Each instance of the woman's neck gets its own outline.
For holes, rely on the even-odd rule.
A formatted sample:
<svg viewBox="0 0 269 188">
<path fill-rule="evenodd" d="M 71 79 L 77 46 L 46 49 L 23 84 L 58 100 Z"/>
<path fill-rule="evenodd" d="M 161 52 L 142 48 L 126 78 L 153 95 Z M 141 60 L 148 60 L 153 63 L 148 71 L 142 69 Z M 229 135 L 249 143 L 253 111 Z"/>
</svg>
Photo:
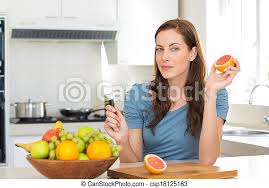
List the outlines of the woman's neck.
<svg viewBox="0 0 269 188">
<path fill-rule="evenodd" d="M 169 85 L 170 87 L 173 86 L 181 88 L 184 88 L 185 85 L 187 80 L 188 72 L 187 70 L 186 72 L 185 72 L 181 74 L 176 77 L 169 79 L 168 80 Z"/>
<path fill-rule="evenodd" d="M 173 105 L 174 104 L 176 106 L 186 102 L 186 100 L 184 88 L 187 80 L 188 72 L 188 71 L 185 72 L 172 79 L 168 79 L 169 86 L 170 88 L 169 97 Z"/>
</svg>

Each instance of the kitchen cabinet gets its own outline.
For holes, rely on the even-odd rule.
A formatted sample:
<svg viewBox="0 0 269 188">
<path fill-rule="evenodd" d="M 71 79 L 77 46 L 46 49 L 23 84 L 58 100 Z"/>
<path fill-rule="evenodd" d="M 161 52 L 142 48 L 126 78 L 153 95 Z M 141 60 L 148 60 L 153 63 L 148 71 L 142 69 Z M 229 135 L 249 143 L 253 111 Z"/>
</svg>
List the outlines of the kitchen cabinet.
<svg viewBox="0 0 269 188">
<path fill-rule="evenodd" d="M 36 21 L 36 19 L 44 19 L 53 21 L 63 19 L 67 21 L 76 21 L 76 19 L 80 19 L 87 23 L 95 25 L 112 25 L 116 23 L 117 19 L 117 0 L 23 0 L 19 1 L 15 0 L 1 0 L 6 8 L 1 8 L 0 10 L 6 11 L 11 19 L 19 19 L 19 22 L 25 22 L 29 20 Z M 22 20 L 26 18 L 27 20 Z"/>
<path fill-rule="evenodd" d="M 116 23 L 117 19 L 117 0 L 62 0 L 62 16 L 67 19 L 76 19 L 81 18 L 79 19 L 86 20 L 88 24 L 89 23 L 99 25 L 113 25 Z"/>
<path fill-rule="evenodd" d="M 15 0 L 6 0 L 7 2 L 5 3 L 7 12 L 9 17 L 14 18 L 25 18 L 29 19 L 42 18 L 55 18 L 60 16 L 61 14 L 60 9 L 61 11 L 61 0 L 19 0 L 21 1 Z"/>
<path fill-rule="evenodd" d="M 5 13 L 7 12 L 8 4 L 8 0 L 0 0 L 0 6 L 1 4 L 0 9 L 0 14 Z"/>
<path fill-rule="evenodd" d="M 137 0 L 118 0 L 118 15 L 120 27 L 120 31 L 118 35 L 118 59 L 119 64 L 146 65 L 153 65 L 154 61 L 154 54 L 155 44 L 154 35 L 158 27 L 164 22 L 170 19 L 178 18 L 178 0 Z"/>
</svg>

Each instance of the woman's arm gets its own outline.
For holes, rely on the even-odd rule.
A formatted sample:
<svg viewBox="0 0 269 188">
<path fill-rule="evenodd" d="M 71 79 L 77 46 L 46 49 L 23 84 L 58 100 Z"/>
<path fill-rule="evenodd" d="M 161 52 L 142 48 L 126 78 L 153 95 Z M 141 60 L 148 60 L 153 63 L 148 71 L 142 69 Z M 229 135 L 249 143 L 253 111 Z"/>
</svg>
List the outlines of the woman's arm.
<svg viewBox="0 0 269 188">
<path fill-rule="evenodd" d="M 216 70 L 213 64 L 209 77 L 206 82 L 205 88 L 204 103 L 204 111 L 203 116 L 202 127 L 199 144 L 199 159 L 201 163 L 210 164 L 214 164 L 220 153 L 220 146 L 222 138 L 222 129 L 224 121 L 223 119 L 217 117 L 216 103 L 217 93 L 221 88 L 224 88 L 232 83 L 232 81 L 235 76 L 240 70 L 240 66 L 239 61 L 235 60 L 236 67 L 229 66 L 224 72 L 220 74 L 216 73 Z"/>
<path fill-rule="evenodd" d="M 142 157 L 143 153 L 142 148 L 143 144 L 142 137 L 142 130 L 140 129 L 129 129 L 128 134 L 128 141 L 126 142 L 120 143 L 122 142 L 117 142 L 117 144 L 121 145 L 123 149 L 122 150 L 120 154 L 120 161 L 123 162 L 127 163 L 130 162 L 137 162 L 142 161 Z"/>
<path fill-rule="evenodd" d="M 220 146 L 222 138 L 222 127 L 224 122 L 223 119 L 217 117 L 216 106 L 216 100 L 217 92 L 215 91 L 207 91 L 205 99 L 204 108 L 202 127 L 200 138 L 199 147 L 199 160 L 201 163 L 208 164 L 214 164 L 220 153 Z"/>
<path fill-rule="evenodd" d="M 117 107 L 113 107 L 108 105 L 107 107 L 106 105 L 106 115 L 107 117 L 105 122 L 104 127 L 106 131 L 116 142 L 118 144 L 122 146 L 122 150 L 120 153 L 120 161 L 128 163 L 129 162 L 137 162 L 142 160 L 142 150 L 143 146 L 142 135 L 142 130 L 140 129 L 129 129 L 124 117 L 120 111 Z"/>
</svg>

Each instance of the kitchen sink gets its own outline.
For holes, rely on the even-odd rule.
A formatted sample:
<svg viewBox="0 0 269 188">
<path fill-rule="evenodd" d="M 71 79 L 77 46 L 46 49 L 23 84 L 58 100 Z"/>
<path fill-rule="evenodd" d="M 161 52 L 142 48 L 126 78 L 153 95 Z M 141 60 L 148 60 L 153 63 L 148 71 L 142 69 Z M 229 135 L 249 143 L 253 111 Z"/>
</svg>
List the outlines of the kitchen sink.
<svg viewBox="0 0 269 188">
<path fill-rule="evenodd" d="M 223 131 L 223 135 L 226 136 L 258 136 L 256 135 L 265 136 L 269 136 L 269 131 L 252 130 L 249 129 L 242 129 L 238 130 L 231 130 Z"/>
</svg>

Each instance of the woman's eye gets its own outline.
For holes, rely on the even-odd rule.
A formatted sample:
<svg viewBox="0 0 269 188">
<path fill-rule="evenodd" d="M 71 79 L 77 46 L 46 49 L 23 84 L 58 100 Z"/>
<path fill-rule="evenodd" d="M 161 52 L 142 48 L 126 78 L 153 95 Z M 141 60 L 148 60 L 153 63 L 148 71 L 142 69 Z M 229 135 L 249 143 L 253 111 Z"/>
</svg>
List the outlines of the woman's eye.
<svg viewBox="0 0 269 188">
<path fill-rule="evenodd" d="M 176 51 L 180 49 L 178 48 L 172 48 L 169 50 L 174 51 Z"/>
<path fill-rule="evenodd" d="M 160 48 L 156 48 L 156 51 L 162 51 L 164 49 Z"/>
</svg>

